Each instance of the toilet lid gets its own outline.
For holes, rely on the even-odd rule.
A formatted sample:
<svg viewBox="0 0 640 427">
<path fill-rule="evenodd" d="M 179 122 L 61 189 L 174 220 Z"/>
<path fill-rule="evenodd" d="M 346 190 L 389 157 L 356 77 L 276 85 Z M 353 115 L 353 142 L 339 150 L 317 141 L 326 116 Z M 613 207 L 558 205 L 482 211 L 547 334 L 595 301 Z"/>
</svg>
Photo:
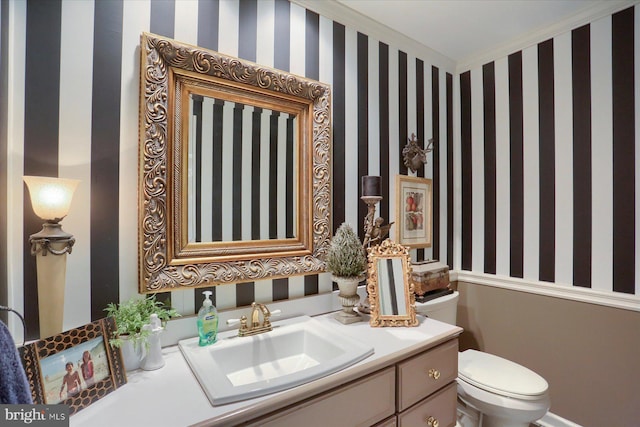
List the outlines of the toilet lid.
<svg viewBox="0 0 640 427">
<path fill-rule="evenodd" d="M 467 350 L 459 354 L 458 373 L 459 378 L 468 383 L 490 392 L 506 396 L 516 397 L 521 396 L 525 397 L 538 396 L 547 392 L 548 384 L 544 378 L 525 367 L 513 362 L 494 355 L 473 350 Z"/>
</svg>

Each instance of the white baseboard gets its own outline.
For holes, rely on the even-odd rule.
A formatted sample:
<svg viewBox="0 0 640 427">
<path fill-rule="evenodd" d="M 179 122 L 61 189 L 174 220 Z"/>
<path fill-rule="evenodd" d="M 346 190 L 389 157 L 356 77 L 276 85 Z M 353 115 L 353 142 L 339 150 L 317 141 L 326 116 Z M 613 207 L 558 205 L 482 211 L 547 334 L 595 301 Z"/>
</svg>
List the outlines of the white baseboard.
<svg viewBox="0 0 640 427">
<path fill-rule="evenodd" d="M 555 414 L 548 412 L 542 419 L 536 421 L 536 425 L 543 427 L 583 427 L 571 421 L 565 419 Z"/>
</svg>

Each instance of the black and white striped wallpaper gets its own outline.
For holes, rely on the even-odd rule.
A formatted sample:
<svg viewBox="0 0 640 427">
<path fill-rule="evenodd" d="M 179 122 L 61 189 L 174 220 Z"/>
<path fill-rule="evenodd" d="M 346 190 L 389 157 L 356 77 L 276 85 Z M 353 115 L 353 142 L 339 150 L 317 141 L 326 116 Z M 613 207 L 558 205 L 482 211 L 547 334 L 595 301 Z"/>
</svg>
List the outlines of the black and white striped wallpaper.
<svg viewBox="0 0 640 427">
<path fill-rule="evenodd" d="M 380 215 L 393 222 L 395 214 L 395 174 L 406 173 L 399 156 L 409 134 L 416 133 L 421 142 L 433 137 L 438 146 L 421 175 L 434 178 L 434 247 L 420 251 L 416 256 L 453 262 L 453 224 L 448 213 L 453 211 L 453 84 L 453 63 L 443 62 L 441 56 L 420 53 L 368 35 L 366 30 L 345 25 L 285 0 L 183 0 L 93 1 L 51 0 L 47 1 L 8 2 L 9 18 L 5 25 L 3 1 L 3 31 L 12 34 L 11 48 L 2 51 L 3 65 L 10 58 L 9 89 L 1 100 L 9 107 L 7 189 L 8 266 L 9 304 L 24 311 L 30 339 L 39 335 L 35 262 L 27 245 L 28 236 L 42 227 L 34 215 L 21 179 L 24 174 L 58 176 L 81 179 L 69 216 L 63 222 L 63 228 L 76 236 L 76 245 L 67 262 L 67 285 L 65 307 L 65 329 L 81 325 L 102 316 L 107 302 L 126 300 L 137 293 L 137 212 L 139 57 L 138 45 L 141 32 L 147 31 L 329 83 L 333 90 L 333 228 L 345 221 L 360 230 L 366 207 L 359 199 L 360 175 L 383 175 L 384 200 L 380 205 Z M 219 309 L 247 305 L 253 301 L 273 301 L 332 291 L 332 282 L 327 274 L 215 287 L 215 301 Z M 201 303 L 201 289 L 177 291 L 161 295 L 184 313 L 193 313 Z"/>
<path fill-rule="evenodd" d="M 294 175 L 298 158 L 295 139 L 297 123 L 295 116 L 254 106 L 196 95 L 192 95 L 191 108 L 191 130 L 189 134 L 189 164 L 194 166 L 189 172 L 189 188 L 188 201 L 189 223 L 188 242 L 210 242 L 252 240 L 289 239 L 296 237 L 296 219 L 297 189 Z"/>
<path fill-rule="evenodd" d="M 465 72 L 459 74 L 461 173 L 461 269 L 481 273 L 629 294 L 640 294 L 640 84 L 640 11 L 636 5 Z"/>
<path fill-rule="evenodd" d="M 65 328 L 71 328 L 101 317 L 108 302 L 125 300 L 137 293 L 137 219 L 139 34 L 148 31 L 325 82 L 333 87 L 333 228 L 346 221 L 359 231 L 366 207 L 359 199 L 361 175 L 382 175 L 384 199 L 378 213 L 390 221 L 395 221 L 395 174 L 406 173 L 399 154 L 411 133 L 437 142 L 428 163 L 417 175 L 434 178 L 433 248 L 415 251 L 418 259 L 436 258 L 465 271 L 631 295 L 640 295 L 640 196 L 639 104 L 640 13 L 637 5 L 455 76 L 453 63 L 392 39 L 377 38 L 364 28 L 330 19 L 285 0 L 4 1 L 1 3 L 0 122 L 7 127 L 0 140 L 1 203 L 9 207 L 0 227 L 6 284 L 7 304 L 24 312 L 30 339 L 39 336 L 35 259 L 29 254 L 28 236 L 42 227 L 31 208 L 21 177 L 27 174 L 74 178 L 82 180 L 63 228 L 76 236 L 76 245 L 67 262 Z M 214 287 L 216 306 L 226 308 L 330 292 L 333 286 L 327 274 Z M 185 290 L 162 294 L 184 313 L 193 313 L 201 303 L 200 290 Z M 454 220 L 460 211 L 459 227 Z"/>
</svg>

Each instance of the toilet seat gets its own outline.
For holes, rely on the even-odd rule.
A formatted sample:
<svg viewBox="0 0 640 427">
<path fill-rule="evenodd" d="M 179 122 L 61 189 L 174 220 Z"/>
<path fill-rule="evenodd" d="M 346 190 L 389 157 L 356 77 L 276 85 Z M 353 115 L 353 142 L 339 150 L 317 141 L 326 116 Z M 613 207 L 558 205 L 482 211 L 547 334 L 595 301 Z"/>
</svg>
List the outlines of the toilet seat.
<svg viewBox="0 0 640 427">
<path fill-rule="evenodd" d="M 483 390 L 499 395 L 512 398 L 526 400 L 539 400 L 548 390 L 548 384 L 544 378 L 529 369 L 511 361 L 494 355 L 473 350 L 467 350 L 459 354 L 458 371 L 458 379 Z"/>
<path fill-rule="evenodd" d="M 547 412 L 550 406 L 550 398 L 548 393 L 541 395 L 534 399 L 522 399 L 503 396 L 480 388 L 470 384 L 458 378 L 457 382 L 458 400 L 483 414 L 483 420 L 500 418 L 509 421 L 505 424 L 490 424 L 490 425 L 519 426 L 527 427 L 533 422 L 543 417 Z"/>
</svg>

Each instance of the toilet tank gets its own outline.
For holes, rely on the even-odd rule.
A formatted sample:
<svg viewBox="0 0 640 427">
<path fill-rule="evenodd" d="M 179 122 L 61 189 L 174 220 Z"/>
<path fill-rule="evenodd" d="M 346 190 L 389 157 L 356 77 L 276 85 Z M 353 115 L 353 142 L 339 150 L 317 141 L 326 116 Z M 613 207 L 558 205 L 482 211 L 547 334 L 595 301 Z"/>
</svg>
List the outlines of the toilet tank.
<svg viewBox="0 0 640 427">
<path fill-rule="evenodd" d="M 447 295 L 422 303 L 416 302 L 416 312 L 419 314 L 424 315 L 430 318 L 444 322 L 452 325 L 456 325 L 457 304 L 459 297 L 459 291 L 455 291 L 451 294 Z"/>
</svg>

